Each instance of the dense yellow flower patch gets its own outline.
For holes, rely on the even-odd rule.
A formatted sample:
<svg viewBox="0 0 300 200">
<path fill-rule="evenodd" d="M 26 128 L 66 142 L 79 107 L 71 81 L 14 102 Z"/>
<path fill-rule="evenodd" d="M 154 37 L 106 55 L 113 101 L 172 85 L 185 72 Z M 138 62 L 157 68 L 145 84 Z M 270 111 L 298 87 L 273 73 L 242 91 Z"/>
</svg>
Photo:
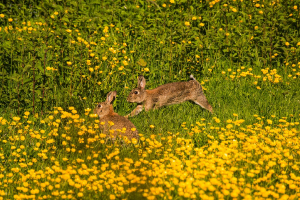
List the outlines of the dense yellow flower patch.
<svg viewBox="0 0 300 200">
<path fill-rule="evenodd" d="M 241 119 L 234 113 L 236 120 L 230 119 L 223 122 L 215 116 L 211 123 L 207 123 L 205 119 L 190 125 L 183 123 L 181 133 L 166 133 L 147 136 L 140 134 L 140 142 L 134 145 L 112 144 L 105 140 L 106 136 L 99 131 L 99 119 L 87 118 L 91 109 L 86 109 L 86 116 L 80 117 L 74 108 L 70 107 L 68 112 L 59 107 L 51 115 L 44 119 L 33 118 L 31 123 L 26 118 L 31 116 L 28 111 L 23 118 L 17 117 L 7 120 L 1 117 L 1 149 L 0 196 L 4 199 L 10 198 L 19 199 L 39 199 L 58 198 L 67 199 L 90 198 L 113 199 L 122 198 L 171 199 L 176 196 L 193 199 L 221 199 L 234 198 L 251 199 L 255 198 L 264 199 L 296 199 L 300 197 L 300 176 L 299 172 L 300 162 L 299 118 L 276 118 L 268 119 L 255 115 L 257 123 L 245 125 L 246 121 Z"/>
</svg>

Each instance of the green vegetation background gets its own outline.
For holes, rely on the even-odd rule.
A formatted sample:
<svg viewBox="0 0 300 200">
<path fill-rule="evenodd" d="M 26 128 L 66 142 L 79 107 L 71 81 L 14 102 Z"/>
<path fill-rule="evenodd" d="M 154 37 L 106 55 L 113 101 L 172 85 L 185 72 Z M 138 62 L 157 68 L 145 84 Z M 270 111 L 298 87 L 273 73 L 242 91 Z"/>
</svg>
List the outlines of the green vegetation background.
<svg viewBox="0 0 300 200">
<path fill-rule="evenodd" d="M 149 124 L 156 125 L 157 131 L 177 131 L 183 122 L 192 123 L 202 118 L 209 119 L 216 116 L 223 121 L 232 117 L 232 113 L 236 113 L 240 118 L 252 123 L 254 114 L 268 118 L 272 115 L 279 116 L 298 115 L 300 106 L 299 83 L 300 22 L 299 7 L 295 1 L 243 1 L 239 0 L 221 1 L 189 1 L 185 0 L 167 1 L 156 0 L 136 1 L 117 0 L 113 1 L 57 1 L 49 0 L 45 1 L 0 1 L 0 56 L 1 76 L 0 105 L 2 115 L 10 117 L 23 114 L 25 110 L 42 115 L 51 112 L 56 105 L 65 108 L 73 106 L 82 114 L 85 108 L 93 108 L 97 102 L 104 101 L 108 92 L 114 90 L 119 93 L 114 105 L 115 110 L 122 115 L 128 114 L 136 105 L 126 102 L 126 98 L 132 88 L 137 86 L 137 76 L 141 74 L 146 77 L 148 90 L 165 83 L 188 80 L 190 73 L 206 88 L 205 93 L 215 112 L 213 116 L 195 104 L 188 102 L 141 114 L 131 119 L 141 132 L 150 132 Z"/>
</svg>

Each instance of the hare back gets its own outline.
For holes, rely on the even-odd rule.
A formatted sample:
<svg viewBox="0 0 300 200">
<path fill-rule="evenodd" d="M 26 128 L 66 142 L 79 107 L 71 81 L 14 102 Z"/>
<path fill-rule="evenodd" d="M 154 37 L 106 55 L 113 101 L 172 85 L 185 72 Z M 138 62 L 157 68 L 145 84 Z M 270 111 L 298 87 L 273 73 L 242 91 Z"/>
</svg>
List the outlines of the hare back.
<svg viewBox="0 0 300 200">
<path fill-rule="evenodd" d="M 167 105 L 175 104 L 190 100 L 195 100 L 199 96 L 203 95 L 203 91 L 201 86 L 200 83 L 195 80 L 189 80 L 191 81 L 184 82 L 180 82 L 170 83 L 163 85 L 160 86 L 152 90 L 146 90 L 146 91 L 151 98 L 147 98 L 153 102 L 151 102 L 155 107 L 159 107 Z"/>
<path fill-rule="evenodd" d="M 133 123 L 126 118 L 115 113 L 115 114 L 103 117 L 104 118 L 100 118 L 100 129 L 103 130 L 104 133 L 108 135 L 110 134 L 115 137 L 119 135 L 125 136 L 129 139 L 135 138 L 137 139 L 139 138 L 137 129 L 136 128 Z M 106 124 L 102 125 L 101 126 L 101 122 L 103 122 Z M 132 131 L 134 130 L 130 130 L 134 128 L 136 130 Z M 112 132 L 108 130 L 110 130 L 115 130 Z M 109 124 L 112 122 L 113 122 L 113 124 Z M 125 128 L 126 130 L 123 129 Z"/>
</svg>

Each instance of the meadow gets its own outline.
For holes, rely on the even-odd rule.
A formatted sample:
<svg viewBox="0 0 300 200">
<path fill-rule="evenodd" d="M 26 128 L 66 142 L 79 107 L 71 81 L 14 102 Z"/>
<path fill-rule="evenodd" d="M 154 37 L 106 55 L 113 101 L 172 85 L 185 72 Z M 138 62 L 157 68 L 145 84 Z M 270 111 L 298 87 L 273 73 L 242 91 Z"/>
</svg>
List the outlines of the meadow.
<svg viewBox="0 0 300 200">
<path fill-rule="evenodd" d="M 0 199 L 191 199 L 300 199 L 300 92 L 300 5 L 298 1 L 273 0 L 229 0 L 225 1 L 215 0 L 115 0 L 91 1 L 51 0 L 39 1 L 24 0 L 20 1 L 0 1 L 0 191 Z M 144 75 L 147 81 L 146 89 L 151 89 L 166 83 L 188 80 L 191 73 L 200 82 L 207 98 L 214 110 L 213 114 L 191 102 L 187 102 L 141 113 L 129 118 L 135 125 L 140 134 L 140 140 L 130 142 L 126 145 L 106 142 L 106 135 L 99 130 L 100 119 L 92 113 L 96 103 L 105 101 L 107 92 L 116 90 L 118 94 L 113 104 L 115 111 L 124 116 L 130 113 L 137 105 L 126 101 L 129 92 L 136 87 L 138 75 Z"/>
</svg>

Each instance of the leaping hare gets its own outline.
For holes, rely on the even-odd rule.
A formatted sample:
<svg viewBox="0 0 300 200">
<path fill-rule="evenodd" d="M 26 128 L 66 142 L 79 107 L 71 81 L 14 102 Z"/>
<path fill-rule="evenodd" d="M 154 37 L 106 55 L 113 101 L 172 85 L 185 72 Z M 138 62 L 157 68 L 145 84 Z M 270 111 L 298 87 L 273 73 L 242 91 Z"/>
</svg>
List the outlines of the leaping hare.
<svg viewBox="0 0 300 200">
<path fill-rule="evenodd" d="M 103 132 L 104 133 L 114 141 L 115 140 L 117 136 L 125 136 L 130 140 L 134 138 L 138 140 L 139 139 L 138 132 L 135 127 L 133 123 L 126 118 L 115 113 L 113 109 L 113 105 L 112 104 L 116 97 L 117 93 L 116 91 L 112 91 L 107 94 L 107 96 L 106 101 L 98 104 L 94 110 L 94 113 L 98 115 L 100 119 L 100 128 Z"/>
<path fill-rule="evenodd" d="M 168 105 L 182 103 L 182 102 L 190 100 L 201 106 L 202 108 L 206 109 L 212 113 L 213 113 L 213 108 L 208 102 L 203 92 L 201 84 L 190 74 L 190 80 L 185 82 L 178 82 L 165 84 L 151 90 L 145 90 L 146 81 L 143 76 L 138 76 L 138 87 L 132 90 L 128 96 L 127 101 L 129 102 L 136 103 L 140 104 L 129 114 L 125 117 L 138 115 L 142 111 L 144 107 L 146 111 Z"/>
</svg>

